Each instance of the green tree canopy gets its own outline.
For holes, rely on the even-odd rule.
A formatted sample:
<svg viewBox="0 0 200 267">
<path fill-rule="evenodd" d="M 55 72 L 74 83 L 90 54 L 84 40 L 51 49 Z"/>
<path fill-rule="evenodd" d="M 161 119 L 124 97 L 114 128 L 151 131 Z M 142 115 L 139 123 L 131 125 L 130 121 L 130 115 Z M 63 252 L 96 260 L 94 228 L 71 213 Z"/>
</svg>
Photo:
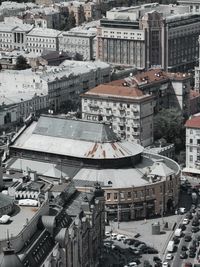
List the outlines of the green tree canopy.
<svg viewBox="0 0 200 267">
<path fill-rule="evenodd" d="M 175 145 L 176 151 L 179 151 L 185 147 L 185 128 L 184 126 L 185 120 L 182 114 L 179 110 L 175 109 L 171 108 L 173 109 L 164 109 L 159 112 L 154 118 L 154 135 L 155 139 L 158 139 L 163 138 L 169 143 L 174 143 Z"/>
<path fill-rule="evenodd" d="M 15 69 L 17 70 L 21 70 L 25 69 L 30 68 L 30 64 L 29 66 L 27 63 L 26 57 L 25 59 L 23 56 L 18 56 L 16 62 Z"/>
</svg>

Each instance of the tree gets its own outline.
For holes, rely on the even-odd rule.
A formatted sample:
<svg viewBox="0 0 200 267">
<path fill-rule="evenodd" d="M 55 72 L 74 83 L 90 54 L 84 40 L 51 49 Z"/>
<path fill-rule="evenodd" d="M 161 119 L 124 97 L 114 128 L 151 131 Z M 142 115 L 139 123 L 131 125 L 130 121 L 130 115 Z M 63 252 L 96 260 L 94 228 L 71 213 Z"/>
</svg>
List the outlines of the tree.
<svg viewBox="0 0 200 267">
<path fill-rule="evenodd" d="M 185 120 L 182 114 L 179 110 L 173 108 L 171 109 L 164 109 L 159 112 L 154 118 L 154 138 L 157 139 L 164 138 L 169 143 L 174 143 L 176 151 L 179 151 L 185 147 L 185 130 L 184 126 Z"/>
<path fill-rule="evenodd" d="M 27 63 L 26 57 L 25 59 L 23 56 L 18 56 L 16 62 L 15 69 L 17 70 L 21 70 L 25 69 L 30 68 L 30 65 L 28 64 Z"/>
</svg>

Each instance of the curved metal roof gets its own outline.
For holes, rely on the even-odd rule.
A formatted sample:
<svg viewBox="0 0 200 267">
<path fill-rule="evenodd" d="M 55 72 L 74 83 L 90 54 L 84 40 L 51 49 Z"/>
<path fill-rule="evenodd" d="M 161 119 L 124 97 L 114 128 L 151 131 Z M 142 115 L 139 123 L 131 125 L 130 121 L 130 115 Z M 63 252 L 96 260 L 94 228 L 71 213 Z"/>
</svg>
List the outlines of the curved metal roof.
<svg viewBox="0 0 200 267">
<path fill-rule="evenodd" d="M 107 125 L 96 122 L 89 122 L 85 121 L 59 118 L 45 116 L 41 116 L 38 122 L 34 122 L 19 136 L 11 147 L 21 149 L 67 156 L 80 158 L 101 159 L 114 159 L 131 157 L 143 153 L 143 147 L 139 145 L 126 141 L 121 141 L 117 139 L 111 128 Z"/>
</svg>

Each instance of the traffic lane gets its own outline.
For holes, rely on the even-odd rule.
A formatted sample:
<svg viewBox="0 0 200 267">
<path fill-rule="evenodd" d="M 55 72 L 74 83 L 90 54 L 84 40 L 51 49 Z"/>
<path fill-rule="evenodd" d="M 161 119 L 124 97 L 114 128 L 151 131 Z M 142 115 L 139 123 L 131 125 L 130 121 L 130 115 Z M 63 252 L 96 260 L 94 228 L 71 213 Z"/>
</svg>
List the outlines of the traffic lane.
<svg viewBox="0 0 200 267">
<path fill-rule="evenodd" d="M 181 248 L 183 247 L 181 246 L 186 246 L 188 249 L 186 253 L 187 253 L 188 256 L 189 247 L 192 245 L 193 240 L 197 238 L 196 237 L 199 233 L 200 232 L 194 233 L 191 232 L 192 228 L 192 221 L 190 221 L 190 223 L 186 226 L 186 230 L 184 231 L 184 235 L 191 234 L 192 239 L 191 240 L 190 242 L 186 242 L 184 239 L 184 237 L 181 238 L 177 248 L 177 252 L 175 252 L 175 256 L 172 265 L 173 267 L 182 266 L 185 262 L 189 262 L 194 263 L 194 258 L 190 258 L 189 256 L 185 259 L 180 259 L 180 253 L 182 252 Z M 195 257 L 196 259 L 196 256 Z"/>
</svg>

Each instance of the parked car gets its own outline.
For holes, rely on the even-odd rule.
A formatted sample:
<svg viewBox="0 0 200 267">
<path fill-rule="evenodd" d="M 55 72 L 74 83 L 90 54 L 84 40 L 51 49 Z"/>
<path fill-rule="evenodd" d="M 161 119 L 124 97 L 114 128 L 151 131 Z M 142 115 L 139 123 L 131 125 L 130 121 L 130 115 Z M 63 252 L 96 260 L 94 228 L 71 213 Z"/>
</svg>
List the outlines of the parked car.
<svg viewBox="0 0 200 267">
<path fill-rule="evenodd" d="M 190 242 L 192 238 L 191 234 L 186 234 L 184 238 L 184 239 L 186 242 Z"/>
<path fill-rule="evenodd" d="M 168 262 L 163 262 L 162 265 L 162 267 L 169 267 L 170 266 Z"/>
<path fill-rule="evenodd" d="M 187 251 L 188 250 L 187 246 L 183 245 L 181 248 L 182 251 Z"/>
<path fill-rule="evenodd" d="M 187 225 L 189 222 L 190 221 L 186 218 L 184 218 L 182 223 L 183 225 Z"/>
<path fill-rule="evenodd" d="M 186 259 L 188 255 L 187 254 L 185 251 L 182 251 L 180 254 L 180 258 L 182 259 Z"/>
<path fill-rule="evenodd" d="M 174 236 L 173 238 L 174 244 L 179 244 L 180 240 L 177 236 Z"/>
<path fill-rule="evenodd" d="M 153 259 L 154 262 L 158 262 L 159 261 L 160 263 L 161 259 L 157 256 L 154 256 Z"/>
<path fill-rule="evenodd" d="M 190 212 L 188 212 L 185 217 L 190 220 L 193 218 L 192 213 Z"/>
<path fill-rule="evenodd" d="M 194 258 L 196 254 L 194 251 L 190 251 L 189 253 L 189 257 L 192 258 Z"/>
<path fill-rule="evenodd" d="M 11 217 L 8 215 L 4 215 L 0 217 L 0 224 L 5 224 L 9 222 Z"/>
<path fill-rule="evenodd" d="M 192 224 L 192 226 L 199 226 L 199 222 L 197 218 L 197 220 L 195 219 L 193 219 Z"/>
<path fill-rule="evenodd" d="M 184 266 L 185 267 L 192 267 L 192 263 L 188 262 L 186 262 Z"/>
<path fill-rule="evenodd" d="M 193 226 L 191 231 L 194 233 L 198 232 L 199 231 L 199 227 L 197 226 Z"/>
<path fill-rule="evenodd" d="M 172 260 L 173 259 L 173 255 L 170 253 L 169 252 L 166 256 L 166 260 Z"/>
</svg>

